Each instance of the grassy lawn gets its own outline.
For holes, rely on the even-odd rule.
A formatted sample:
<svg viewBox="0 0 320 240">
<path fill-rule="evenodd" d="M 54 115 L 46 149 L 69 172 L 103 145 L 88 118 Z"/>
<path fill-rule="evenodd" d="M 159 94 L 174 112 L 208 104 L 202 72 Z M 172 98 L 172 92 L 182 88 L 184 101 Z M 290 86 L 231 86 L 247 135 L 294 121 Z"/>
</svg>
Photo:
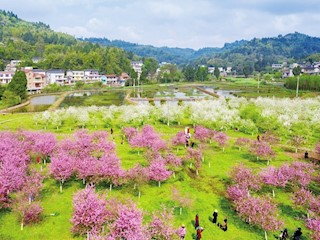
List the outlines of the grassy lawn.
<svg viewBox="0 0 320 240">
<path fill-rule="evenodd" d="M 226 188 L 230 183 L 229 172 L 234 165 L 241 162 L 257 171 L 266 166 L 266 160 L 258 161 L 245 150 L 240 151 L 233 146 L 237 137 L 244 136 L 252 139 L 252 136 L 237 132 L 232 131 L 228 132 L 230 138 L 229 143 L 224 152 L 214 143 L 207 143 L 205 151 L 203 164 L 197 177 L 194 168 L 189 168 L 189 161 L 176 171 L 176 177 L 163 182 L 159 188 L 156 182 L 150 182 L 141 186 L 141 199 L 138 198 L 138 191 L 133 189 L 133 185 L 127 184 L 115 188 L 109 193 L 109 185 L 102 183 L 95 188 L 101 192 L 107 192 L 108 196 L 126 200 L 131 198 L 144 212 L 146 221 L 150 220 L 150 214 L 156 210 L 160 210 L 162 204 L 174 210 L 174 226 L 179 227 L 183 222 L 187 229 L 186 239 L 193 239 L 195 235 L 193 223 L 196 212 L 200 217 L 200 225 L 204 227 L 203 239 L 264 239 L 264 231 L 256 227 L 245 223 L 238 217 L 231 204 L 226 198 Z M 20 225 L 15 214 L 7 210 L 0 210 L 0 239 L 83 239 L 72 235 L 70 230 L 71 226 L 70 220 L 72 215 L 72 195 L 84 187 L 82 181 L 74 179 L 66 182 L 62 193 L 59 192 L 59 183 L 51 178 L 46 178 L 41 197 L 41 204 L 44 209 L 43 219 L 40 223 L 25 227 L 23 231 L 20 230 Z M 305 213 L 301 210 L 296 208 L 290 199 L 292 189 L 288 188 L 282 189 L 275 189 L 276 195 L 275 200 L 278 204 L 279 213 L 291 235 L 298 225 L 303 229 L 303 239 L 308 239 L 308 232 L 304 225 L 303 221 L 298 219 Z M 127 169 L 133 167 L 136 162 L 146 163 L 142 153 L 138 154 L 136 150 L 130 148 L 129 143 L 120 144 L 122 131 L 113 125 L 117 154 L 121 160 L 122 168 Z M 0 130 L 15 130 L 20 129 L 39 130 L 40 126 L 35 125 L 33 121 L 34 114 L 8 114 L 0 116 Z M 192 200 L 192 206 L 184 209 L 180 216 L 178 205 L 171 199 L 172 186 L 179 189 L 183 194 L 187 194 Z M 183 130 L 184 126 L 168 126 L 160 123 L 154 126 L 157 132 L 161 134 L 162 138 L 168 141 L 179 131 Z M 218 222 L 222 222 L 224 217 L 228 216 L 228 231 L 224 232 L 210 222 L 214 209 L 218 209 L 219 213 Z M 276 158 L 270 164 L 279 166 L 286 162 L 294 160 L 280 147 L 276 147 Z M 73 132 L 65 127 L 56 132 L 57 138 L 61 139 Z M 183 146 L 177 151 L 173 147 L 173 152 L 182 157 L 187 152 Z M 260 191 L 264 194 L 271 194 L 272 188 L 265 188 Z M 268 232 L 269 239 L 273 239 L 273 233 Z M 49 130 L 55 132 L 54 128 Z M 47 164 L 45 171 L 49 168 Z"/>
<path fill-rule="evenodd" d="M 193 167 L 190 168 L 190 162 L 186 162 L 183 166 L 176 170 L 176 175 L 163 182 L 160 189 L 155 181 L 140 186 L 141 198 L 138 198 L 138 190 L 134 190 L 132 185 L 128 184 L 116 187 L 109 193 L 109 184 L 103 183 L 96 186 L 97 191 L 107 193 L 109 197 L 126 200 L 131 199 L 144 211 L 145 221 L 150 221 L 151 213 L 160 209 L 162 204 L 174 210 L 174 225 L 178 228 L 181 224 L 185 224 L 187 229 L 187 240 L 195 238 L 194 221 L 195 213 L 200 215 L 200 225 L 204 227 L 203 239 L 222 239 L 233 240 L 264 239 L 264 231 L 255 226 L 247 224 L 238 217 L 230 201 L 226 199 L 226 189 L 231 182 L 229 175 L 231 168 L 239 163 L 243 163 L 257 172 L 266 166 L 266 161 L 262 160 L 258 161 L 244 149 L 240 151 L 233 145 L 237 137 L 245 137 L 255 139 L 255 136 L 229 130 L 227 133 L 229 137 L 229 142 L 224 152 L 214 143 L 207 143 L 204 152 L 204 161 L 197 177 Z M 50 177 L 45 180 L 43 189 L 41 193 L 41 205 L 44 209 L 42 222 L 26 227 L 21 231 L 17 216 L 9 210 L 0 210 L 0 240 L 30 239 L 84 239 L 81 237 L 73 236 L 71 232 L 72 200 L 73 194 L 84 187 L 81 181 L 74 178 L 66 182 L 62 193 L 59 192 L 59 183 Z M 37 113 L 14 113 L 0 115 L 0 131 L 15 131 L 20 129 L 50 131 L 56 134 L 58 140 L 68 137 L 77 129 L 72 122 L 64 122 L 58 129 L 50 125 L 44 129 L 44 125 L 36 124 Z M 287 90 L 282 87 L 271 85 L 261 85 L 257 93 L 257 81 L 253 79 L 231 79 L 229 82 L 199 83 L 197 85 L 209 85 L 219 89 L 232 90 L 241 90 L 235 94 L 249 98 L 261 96 L 294 97 L 295 91 Z M 297 227 L 302 227 L 303 233 L 302 239 L 311 239 L 302 219 L 305 213 L 303 210 L 293 205 L 291 198 L 293 188 L 289 186 L 283 189 L 275 188 L 276 197 L 275 201 L 278 205 L 278 212 L 286 227 L 291 235 Z M 89 131 L 114 129 L 114 140 L 110 137 L 116 144 L 116 151 L 124 170 L 133 167 L 137 162 L 147 165 L 142 153 L 129 147 L 129 143 L 121 144 L 122 129 L 113 121 L 106 123 L 101 120 L 103 116 L 99 116 L 97 126 L 87 125 Z M 297 155 L 293 154 L 293 148 L 280 145 L 273 147 L 277 157 L 272 161 L 271 165 L 280 166 L 285 163 L 296 160 L 302 160 L 303 150 Z M 189 118 L 184 120 L 181 126 L 175 125 L 168 126 L 158 122 L 153 123 L 153 128 L 170 144 L 170 139 L 179 131 L 183 131 L 185 126 L 190 126 Z M 89 98 L 78 99 L 75 104 L 89 105 L 96 104 L 107 105 L 115 100 L 122 101 L 123 95 L 119 98 L 114 92 L 105 96 L 93 95 Z M 171 196 L 173 186 L 178 189 L 192 200 L 192 206 L 184 208 L 180 216 L 179 208 Z M 142 93 L 137 91 L 132 93 L 131 96 L 153 97 L 155 93 L 171 91 L 174 87 L 169 85 L 156 87 L 144 86 Z M 228 216 L 228 231 L 224 232 L 212 224 L 210 219 L 215 208 L 219 211 L 218 222 L 222 222 L 224 217 Z M 186 149 L 181 146 L 177 152 L 175 146 L 171 151 L 181 157 L 186 156 Z M 317 96 L 317 92 L 299 92 L 303 98 Z M 313 184 L 309 187 L 317 196 L 320 192 L 319 184 Z M 272 194 L 272 188 L 264 187 L 258 194 Z M 268 232 L 269 239 L 274 239 L 273 233 L 279 235 L 279 232 Z M 319 133 L 315 132 L 312 143 L 317 142 Z M 282 139 L 281 144 L 286 145 L 289 139 Z M 186 85 L 176 84 L 180 89 Z M 185 93 L 189 93 L 190 89 L 184 88 Z M 43 170 L 48 171 L 48 164 Z"/>
</svg>

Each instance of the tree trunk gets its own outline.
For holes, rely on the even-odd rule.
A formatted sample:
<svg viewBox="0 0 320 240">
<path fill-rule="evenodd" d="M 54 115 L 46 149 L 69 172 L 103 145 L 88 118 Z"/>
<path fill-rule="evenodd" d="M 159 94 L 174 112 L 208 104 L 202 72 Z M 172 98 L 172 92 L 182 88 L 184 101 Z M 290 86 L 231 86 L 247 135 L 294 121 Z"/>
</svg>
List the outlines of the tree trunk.
<svg viewBox="0 0 320 240">
<path fill-rule="evenodd" d="M 196 175 L 199 175 L 198 169 L 196 169 Z"/>
<path fill-rule="evenodd" d="M 208 165 L 209 167 L 210 169 L 211 167 L 211 163 L 210 161 Z"/>
<path fill-rule="evenodd" d="M 265 240 L 268 240 L 267 233 L 265 230 Z"/>
<path fill-rule="evenodd" d="M 62 191 L 63 185 L 62 187 L 63 182 L 60 182 L 60 193 L 62 193 Z"/>
<path fill-rule="evenodd" d="M 189 168 L 192 168 L 192 163 L 190 163 Z"/>
<path fill-rule="evenodd" d="M 178 153 L 178 148 L 177 146 L 176 152 Z"/>
<path fill-rule="evenodd" d="M 40 167 L 40 171 L 44 171 L 43 170 L 42 164 Z"/>
<path fill-rule="evenodd" d="M 162 186 L 161 185 L 161 182 L 159 180 L 158 182 L 158 187 Z"/>
<path fill-rule="evenodd" d="M 224 153 L 225 149 L 223 146 L 223 151 Z"/>
<path fill-rule="evenodd" d="M 175 172 L 173 172 L 173 177 L 175 180 L 176 177 Z"/>
<path fill-rule="evenodd" d="M 297 147 L 296 149 L 295 147 L 295 153 L 299 152 L 298 151 Z"/>
<path fill-rule="evenodd" d="M 269 166 L 270 162 L 270 160 L 267 161 L 267 166 Z"/>
<path fill-rule="evenodd" d="M 139 189 L 138 196 L 139 200 L 141 197 L 141 193 Z"/>
<path fill-rule="evenodd" d="M 87 183 L 86 182 L 84 177 L 83 180 L 83 184 Z"/>
<path fill-rule="evenodd" d="M 23 230 L 24 226 L 23 220 L 21 223 L 20 229 Z"/>
<path fill-rule="evenodd" d="M 109 189 L 111 193 L 112 190 L 112 184 L 110 182 L 110 186 Z"/>
<path fill-rule="evenodd" d="M 180 215 L 182 215 L 182 208 L 180 206 Z"/>
<path fill-rule="evenodd" d="M 202 162 L 204 162 L 204 155 L 202 158 Z"/>
<path fill-rule="evenodd" d="M 136 182 L 134 185 L 134 191 L 136 188 Z"/>
<path fill-rule="evenodd" d="M 273 198 L 275 198 L 275 193 L 274 189 L 272 190 Z"/>
</svg>

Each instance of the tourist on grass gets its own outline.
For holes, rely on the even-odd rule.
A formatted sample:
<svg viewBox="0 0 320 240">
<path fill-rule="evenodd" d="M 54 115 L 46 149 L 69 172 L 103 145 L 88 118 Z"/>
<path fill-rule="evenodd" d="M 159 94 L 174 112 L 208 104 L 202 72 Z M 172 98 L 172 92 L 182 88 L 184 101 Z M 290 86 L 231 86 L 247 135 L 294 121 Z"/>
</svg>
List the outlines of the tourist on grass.
<svg viewBox="0 0 320 240">
<path fill-rule="evenodd" d="M 196 230 L 199 226 L 199 216 L 200 215 L 196 214 L 195 219 L 195 228 Z"/>
<path fill-rule="evenodd" d="M 181 240 L 184 239 L 185 239 L 186 231 L 185 225 L 183 223 L 179 231 L 179 233 L 178 233 Z"/>
<path fill-rule="evenodd" d="M 200 240 L 202 237 L 202 233 L 204 230 L 204 228 L 203 228 L 199 226 L 198 228 L 197 226 L 197 232 L 196 233 L 197 237 L 196 240 Z"/>
<path fill-rule="evenodd" d="M 292 239 L 295 240 L 300 240 L 300 238 L 302 234 L 301 228 L 299 226 L 296 231 L 295 231 Z"/>
<path fill-rule="evenodd" d="M 286 228 L 282 231 L 281 232 L 279 236 L 279 239 L 282 240 L 286 240 L 289 236 L 288 231 Z"/>
<path fill-rule="evenodd" d="M 227 218 L 226 216 L 223 222 L 223 224 L 218 223 L 218 225 L 223 231 L 227 231 L 228 227 L 227 226 Z"/>
<path fill-rule="evenodd" d="M 218 211 L 216 208 L 213 213 L 213 218 L 212 222 L 215 224 L 217 224 L 218 212 Z"/>
</svg>

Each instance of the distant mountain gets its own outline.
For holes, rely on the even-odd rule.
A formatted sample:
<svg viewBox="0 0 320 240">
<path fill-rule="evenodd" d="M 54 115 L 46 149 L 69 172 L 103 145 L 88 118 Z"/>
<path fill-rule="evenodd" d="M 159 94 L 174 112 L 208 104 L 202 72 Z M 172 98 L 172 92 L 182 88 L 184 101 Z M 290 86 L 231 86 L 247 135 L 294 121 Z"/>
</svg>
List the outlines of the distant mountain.
<svg viewBox="0 0 320 240">
<path fill-rule="evenodd" d="M 179 64 L 202 64 L 228 66 L 241 70 L 246 65 L 252 70 L 260 71 L 274 63 L 286 61 L 299 61 L 312 54 L 320 53 L 320 38 L 316 37 L 312 37 L 307 35 L 295 32 L 285 35 L 280 35 L 276 37 L 266 38 L 255 38 L 249 41 L 245 40 L 241 40 L 231 43 L 227 43 L 221 48 L 204 48 L 196 50 L 185 48 L 156 47 L 149 45 L 141 45 L 118 40 L 111 41 L 105 38 L 85 38 L 80 40 L 108 46 L 116 46 L 133 53 L 142 57 L 154 57 L 160 62 L 169 62 Z"/>
<path fill-rule="evenodd" d="M 186 64 L 199 58 L 205 56 L 211 56 L 216 53 L 222 50 L 219 48 L 204 48 L 197 51 L 193 49 L 189 48 L 181 48 L 159 47 L 155 47 L 151 45 L 142 45 L 123 41 L 119 40 L 110 40 L 106 38 L 81 38 L 78 40 L 87 41 L 93 43 L 97 43 L 106 46 L 111 46 L 118 47 L 142 57 L 152 57 L 156 58 L 160 62 L 167 62 L 179 64 Z"/>
</svg>

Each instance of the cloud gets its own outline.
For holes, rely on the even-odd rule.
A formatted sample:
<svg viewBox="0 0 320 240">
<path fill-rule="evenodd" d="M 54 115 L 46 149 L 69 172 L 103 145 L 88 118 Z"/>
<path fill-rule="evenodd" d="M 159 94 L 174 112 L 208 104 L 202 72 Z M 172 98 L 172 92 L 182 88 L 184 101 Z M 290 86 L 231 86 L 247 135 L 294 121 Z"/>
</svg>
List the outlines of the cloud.
<svg viewBox="0 0 320 240">
<path fill-rule="evenodd" d="M 251 39 L 255 37 L 270 37 L 297 31 L 314 36 L 318 34 L 320 4 L 315 0 L 296 1 L 282 0 L 222 0 L 129 0 L 36 0 L 12 0 L 1 3 L 1 8 L 17 13 L 20 18 L 30 21 L 40 21 L 48 24 L 55 30 L 69 33 L 76 36 L 93 37 L 105 37 L 111 39 L 119 39 L 131 42 L 161 46 L 200 48 L 205 47 L 221 47 L 227 42 L 244 39 Z"/>
</svg>

